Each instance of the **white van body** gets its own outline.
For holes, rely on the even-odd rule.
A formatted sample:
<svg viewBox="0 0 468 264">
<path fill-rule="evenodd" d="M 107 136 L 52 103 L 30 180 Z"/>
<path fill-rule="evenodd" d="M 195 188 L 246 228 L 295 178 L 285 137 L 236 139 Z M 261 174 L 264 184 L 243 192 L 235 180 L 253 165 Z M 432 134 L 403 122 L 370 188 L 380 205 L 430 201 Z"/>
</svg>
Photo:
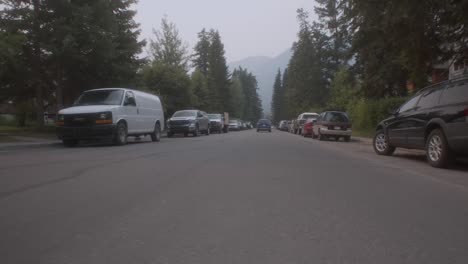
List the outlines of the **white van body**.
<svg viewBox="0 0 468 264">
<path fill-rule="evenodd" d="M 156 125 L 160 131 L 164 130 L 165 121 L 163 108 L 159 97 L 151 94 L 135 90 L 123 88 L 105 88 L 85 91 L 76 101 L 78 104 L 83 96 L 93 97 L 89 93 L 104 91 L 101 93 L 106 93 L 106 91 L 122 91 L 120 92 L 114 92 L 122 98 L 114 97 L 111 105 L 95 103 L 88 105 L 87 104 L 74 106 L 60 110 L 58 114 L 57 125 L 57 134 L 60 139 L 64 140 L 72 140 L 89 139 L 110 137 L 115 138 L 117 125 L 124 122 L 127 130 L 127 136 L 139 136 L 150 135 L 155 132 Z"/>
</svg>

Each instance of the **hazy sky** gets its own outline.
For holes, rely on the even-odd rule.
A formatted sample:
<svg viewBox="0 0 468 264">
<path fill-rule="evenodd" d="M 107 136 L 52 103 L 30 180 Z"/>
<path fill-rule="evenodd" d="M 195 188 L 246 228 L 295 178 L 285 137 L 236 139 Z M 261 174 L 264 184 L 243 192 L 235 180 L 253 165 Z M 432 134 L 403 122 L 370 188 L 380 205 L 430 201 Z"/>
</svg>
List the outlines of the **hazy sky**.
<svg viewBox="0 0 468 264">
<path fill-rule="evenodd" d="M 276 56 L 291 46 L 295 40 L 298 28 L 296 17 L 296 10 L 301 7 L 312 12 L 315 2 L 311 0 L 140 0 L 136 6 L 137 14 L 135 20 L 141 24 L 142 38 L 152 38 L 152 28 L 159 29 L 161 18 L 165 15 L 176 24 L 183 39 L 188 42 L 191 49 L 197 40 L 197 33 L 203 28 L 213 28 L 219 30 L 225 47 L 227 60 L 231 62 L 251 56 Z"/>
</svg>

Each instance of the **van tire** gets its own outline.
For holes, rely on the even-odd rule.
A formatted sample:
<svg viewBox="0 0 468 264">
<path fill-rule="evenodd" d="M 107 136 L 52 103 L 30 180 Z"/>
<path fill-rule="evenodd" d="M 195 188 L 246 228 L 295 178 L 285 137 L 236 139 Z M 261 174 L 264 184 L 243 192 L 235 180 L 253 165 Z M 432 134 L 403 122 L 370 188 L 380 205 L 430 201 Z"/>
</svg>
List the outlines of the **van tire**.
<svg viewBox="0 0 468 264">
<path fill-rule="evenodd" d="M 64 146 L 66 147 L 70 147 L 68 148 L 76 146 L 78 144 L 78 140 L 72 139 L 65 139 L 62 141 Z"/>
<path fill-rule="evenodd" d="M 151 140 L 154 142 L 159 142 L 161 137 L 161 132 L 159 123 L 156 123 L 155 126 L 153 133 L 149 136 L 151 136 Z"/>
<path fill-rule="evenodd" d="M 125 145 L 127 142 L 128 132 L 126 124 L 123 122 L 119 122 L 117 125 L 114 140 L 114 144 L 120 146 Z"/>
</svg>

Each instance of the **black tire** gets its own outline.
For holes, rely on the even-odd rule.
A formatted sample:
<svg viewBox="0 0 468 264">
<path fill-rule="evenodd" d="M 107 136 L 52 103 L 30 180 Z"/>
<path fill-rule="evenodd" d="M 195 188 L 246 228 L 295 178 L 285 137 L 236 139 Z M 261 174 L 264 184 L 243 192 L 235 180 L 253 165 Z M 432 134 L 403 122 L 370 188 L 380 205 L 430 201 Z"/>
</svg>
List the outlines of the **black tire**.
<svg viewBox="0 0 468 264">
<path fill-rule="evenodd" d="M 326 138 L 320 133 L 320 130 L 318 130 L 318 138 L 321 142 L 322 141 Z"/>
<path fill-rule="evenodd" d="M 155 126 L 153 133 L 149 136 L 151 136 L 151 140 L 154 142 L 159 142 L 161 137 L 161 132 L 159 123 L 156 123 Z"/>
<path fill-rule="evenodd" d="M 198 125 L 197 125 L 194 132 L 192 133 L 194 137 L 198 137 L 199 135 L 200 134 Z"/>
<path fill-rule="evenodd" d="M 377 130 L 375 135 L 373 139 L 373 146 L 374 150 L 378 155 L 382 155 L 389 156 L 393 154 L 395 152 L 396 148 L 388 144 L 387 136 L 383 130 Z"/>
<path fill-rule="evenodd" d="M 169 138 L 171 138 L 175 135 L 171 132 L 167 132 L 167 137 Z"/>
<path fill-rule="evenodd" d="M 64 146 L 67 147 L 72 148 L 70 147 L 75 147 L 78 143 L 80 141 L 73 139 L 66 139 L 62 140 Z"/>
<path fill-rule="evenodd" d="M 454 159 L 453 153 L 450 149 L 446 139 L 445 135 L 441 129 L 433 129 L 427 138 L 426 143 L 426 156 L 428 161 L 431 166 L 438 168 L 447 168 L 451 164 Z"/>
<path fill-rule="evenodd" d="M 345 138 L 344 136 L 344 141 L 346 142 L 350 142 L 351 137 L 350 136 L 346 136 Z"/>
<path fill-rule="evenodd" d="M 114 144 L 120 146 L 125 145 L 127 142 L 128 132 L 126 124 L 123 122 L 119 122 L 117 125 L 114 140 Z"/>
</svg>

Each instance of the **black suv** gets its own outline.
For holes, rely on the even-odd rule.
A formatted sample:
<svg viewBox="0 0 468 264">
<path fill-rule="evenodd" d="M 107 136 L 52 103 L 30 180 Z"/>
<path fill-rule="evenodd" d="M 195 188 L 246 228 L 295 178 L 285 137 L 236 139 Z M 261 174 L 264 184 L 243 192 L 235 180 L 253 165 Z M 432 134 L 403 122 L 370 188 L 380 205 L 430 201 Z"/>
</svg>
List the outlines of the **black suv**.
<svg viewBox="0 0 468 264">
<path fill-rule="evenodd" d="M 459 79 L 439 83 L 428 87 L 420 91 L 407 101 L 396 111 L 392 113 L 392 117 L 382 121 L 377 127 L 375 136 L 373 142 L 375 152 L 380 155 L 392 155 L 396 147 L 400 147 L 414 149 L 422 149 L 426 150 L 427 161 L 434 167 L 447 167 L 450 162 L 454 160 L 456 155 L 464 155 L 468 154 L 468 77 L 464 77 Z"/>
</svg>

